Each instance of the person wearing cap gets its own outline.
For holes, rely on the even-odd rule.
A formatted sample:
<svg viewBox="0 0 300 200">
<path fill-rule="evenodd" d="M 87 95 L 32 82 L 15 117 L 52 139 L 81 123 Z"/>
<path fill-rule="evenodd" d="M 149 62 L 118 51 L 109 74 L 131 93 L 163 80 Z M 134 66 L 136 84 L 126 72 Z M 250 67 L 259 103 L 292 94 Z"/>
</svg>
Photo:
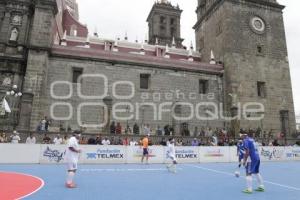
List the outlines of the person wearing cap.
<svg viewBox="0 0 300 200">
<path fill-rule="evenodd" d="M 149 138 L 150 134 L 147 134 L 142 140 L 143 155 L 142 156 L 141 162 L 143 163 L 145 156 L 146 158 L 146 164 L 148 164 L 149 156 L 149 148 L 148 150 L 149 142 Z"/>
<path fill-rule="evenodd" d="M 20 141 L 21 140 L 18 132 L 17 131 L 13 131 L 13 135 L 11 137 L 11 143 L 16 144 L 18 144 Z"/>
<path fill-rule="evenodd" d="M 66 152 L 66 156 L 65 156 L 67 164 L 67 174 L 66 187 L 69 188 L 75 188 L 76 186 L 73 180 L 77 170 L 77 165 L 79 158 L 80 152 L 81 154 L 81 150 L 79 147 L 78 141 L 81 135 L 80 136 L 80 132 L 74 132 L 73 135 L 68 141 Z"/>
</svg>

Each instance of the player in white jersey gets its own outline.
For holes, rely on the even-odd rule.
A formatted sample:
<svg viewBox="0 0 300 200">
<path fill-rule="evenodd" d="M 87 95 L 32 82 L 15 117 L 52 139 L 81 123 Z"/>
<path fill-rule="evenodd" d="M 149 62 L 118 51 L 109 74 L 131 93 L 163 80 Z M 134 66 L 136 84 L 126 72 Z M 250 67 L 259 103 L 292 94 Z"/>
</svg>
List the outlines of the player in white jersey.
<svg viewBox="0 0 300 200">
<path fill-rule="evenodd" d="M 169 172 L 177 173 L 176 172 L 176 167 L 177 163 L 176 159 L 175 146 L 175 141 L 172 137 L 172 139 L 169 139 L 167 150 L 167 159 L 171 159 L 171 164 L 167 164 L 167 168 Z"/>
<path fill-rule="evenodd" d="M 73 180 L 76 172 L 77 170 L 77 165 L 79 158 L 80 152 L 81 154 L 81 149 L 79 149 L 79 146 L 78 141 L 80 137 L 80 134 L 76 132 L 75 132 L 71 138 L 69 140 L 67 145 L 66 154 L 65 158 L 67 163 L 67 172 L 66 187 L 71 188 L 75 188 L 76 186 Z"/>
</svg>

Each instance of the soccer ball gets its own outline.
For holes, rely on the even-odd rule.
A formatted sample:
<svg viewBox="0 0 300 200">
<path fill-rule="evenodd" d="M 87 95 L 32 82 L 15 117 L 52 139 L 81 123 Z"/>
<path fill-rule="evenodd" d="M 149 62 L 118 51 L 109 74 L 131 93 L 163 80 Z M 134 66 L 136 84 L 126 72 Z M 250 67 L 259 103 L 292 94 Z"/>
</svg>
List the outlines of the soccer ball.
<svg viewBox="0 0 300 200">
<path fill-rule="evenodd" d="M 240 172 L 239 171 L 235 171 L 235 176 L 238 178 L 240 176 Z"/>
</svg>

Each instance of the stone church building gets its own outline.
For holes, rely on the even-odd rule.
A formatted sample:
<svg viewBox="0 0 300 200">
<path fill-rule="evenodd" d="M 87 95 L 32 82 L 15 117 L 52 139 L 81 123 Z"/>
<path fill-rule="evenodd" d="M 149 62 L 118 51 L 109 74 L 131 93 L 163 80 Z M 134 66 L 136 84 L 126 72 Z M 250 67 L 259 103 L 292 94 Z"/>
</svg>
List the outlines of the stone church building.
<svg viewBox="0 0 300 200">
<path fill-rule="evenodd" d="M 195 31 L 196 46 L 185 47 L 182 43 L 180 19 L 182 11 L 180 7 L 165 0 L 155 2 L 146 20 L 148 24 L 148 40 L 130 42 L 127 37 L 107 39 L 90 32 L 85 24 L 80 23 L 78 7 L 76 0 L 0 0 L 0 98 L 5 97 L 12 109 L 12 113 L 2 113 L 0 117 L 0 129 L 36 130 L 38 124 L 46 115 L 51 121 L 51 130 L 55 131 L 62 127 L 70 127 L 74 130 L 85 126 L 89 132 L 105 131 L 112 121 L 120 122 L 122 127 L 147 124 L 154 129 L 168 125 L 173 128 L 178 135 L 187 130 L 191 132 L 205 128 L 225 128 L 237 134 L 239 129 L 260 128 L 261 130 L 291 134 L 295 131 L 295 117 L 290 74 L 282 12 L 285 7 L 272 0 L 199 0 L 196 10 L 197 20 L 194 27 Z M 16 85 L 22 96 L 8 95 L 7 91 L 16 90 L 12 85 Z M 258 116 L 265 116 L 256 120 L 247 120 Z M 264 106 L 263 110 L 256 109 L 258 104 Z M 246 110 L 246 103 L 253 105 Z M 242 118 L 228 119 L 236 115 Z"/>
</svg>

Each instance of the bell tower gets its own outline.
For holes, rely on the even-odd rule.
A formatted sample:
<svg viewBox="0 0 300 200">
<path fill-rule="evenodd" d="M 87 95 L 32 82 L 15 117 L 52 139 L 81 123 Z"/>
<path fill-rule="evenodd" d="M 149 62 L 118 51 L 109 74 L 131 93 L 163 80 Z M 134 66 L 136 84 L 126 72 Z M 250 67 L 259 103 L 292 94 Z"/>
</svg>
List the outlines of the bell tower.
<svg viewBox="0 0 300 200">
<path fill-rule="evenodd" d="M 181 27 L 180 22 L 182 10 L 178 6 L 173 6 L 169 1 L 165 0 L 160 0 L 154 4 L 147 19 L 149 31 L 148 36 L 149 34 L 149 43 L 152 44 L 166 45 L 167 44 L 170 46 L 175 46 L 181 49 L 183 39 L 181 39 Z"/>
<path fill-rule="evenodd" d="M 16 0 L 12 1 L 6 0 L 8 1 L 0 1 L 0 100 L 6 95 L 6 92 L 11 90 L 14 84 L 18 87 L 18 90 L 21 90 L 23 85 L 26 68 L 27 56 L 27 48 L 31 22 L 33 14 L 32 4 L 32 0 Z M 10 96 L 5 97 L 11 108 L 12 112 L 8 114 L 9 113 L 2 112 L 0 118 L 0 129 L 14 129 L 18 124 L 22 98 L 19 96 Z"/>
<path fill-rule="evenodd" d="M 39 114 L 40 107 L 43 106 L 43 88 L 47 79 L 47 69 L 49 53 L 52 46 L 55 21 L 55 17 L 57 13 L 57 4 L 56 0 L 1 0 L 0 3 L 0 100 L 15 84 L 23 94 L 22 97 L 18 97 L 6 96 L 7 100 L 11 108 L 12 113 L 0 117 L 0 129 L 10 129 L 17 128 L 23 130 L 29 130 L 31 125 L 33 131 L 36 125 L 36 118 L 40 118 L 42 114 L 38 115 L 31 115 L 32 111 Z"/>
<path fill-rule="evenodd" d="M 33 6 L 34 10 L 34 14 L 32 18 L 29 35 L 28 42 L 26 70 L 23 87 L 23 91 L 24 95 L 22 99 L 20 118 L 19 129 L 31 130 L 35 130 L 38 123 L 40 119 L 44 117 L 44 111 L 46 95 L 45 91 L 46 91 L 48 75 L 48 68 L 49 54 L 54 41 L 55 19 L 58 9 L 56 0 L 36 0 Z"/>
<path fill-rule="evenodd" d="M 209 62 L 210 56 L 210 52 L 213 50 L 216 60 L 223 63 L 225 68 L 224 78 L 225 92 L 224 102 L 227 113 L 232 113 L 235 109 L 238 102 L 244 105 L 248 102 L 254 102 L 262 104 L 265 110 L 255 113 L 245 113 L 246 117 L 264 116 L 264 119 L 250 121 L 244 117 L 235 124 L 231 126 L 237 135 L 239 128 L 248 129 L 256 129 L 261 130 L 260 134 L 266 133 L 277 134 L 281 132 L 284 136 L 291 135 L 295 130 L 295 116 L 292 90 L 283 17 L 284 6 L 278 4 L 276 0 L 198 0 L 198 6 L 196 11 L 198 20 L 194 27 L 196 34 L 196 43 L 197 49 L 201 52 L 203 60 Z M 245 111 L 242 107 L 240 111 Z"/>
</svg>

